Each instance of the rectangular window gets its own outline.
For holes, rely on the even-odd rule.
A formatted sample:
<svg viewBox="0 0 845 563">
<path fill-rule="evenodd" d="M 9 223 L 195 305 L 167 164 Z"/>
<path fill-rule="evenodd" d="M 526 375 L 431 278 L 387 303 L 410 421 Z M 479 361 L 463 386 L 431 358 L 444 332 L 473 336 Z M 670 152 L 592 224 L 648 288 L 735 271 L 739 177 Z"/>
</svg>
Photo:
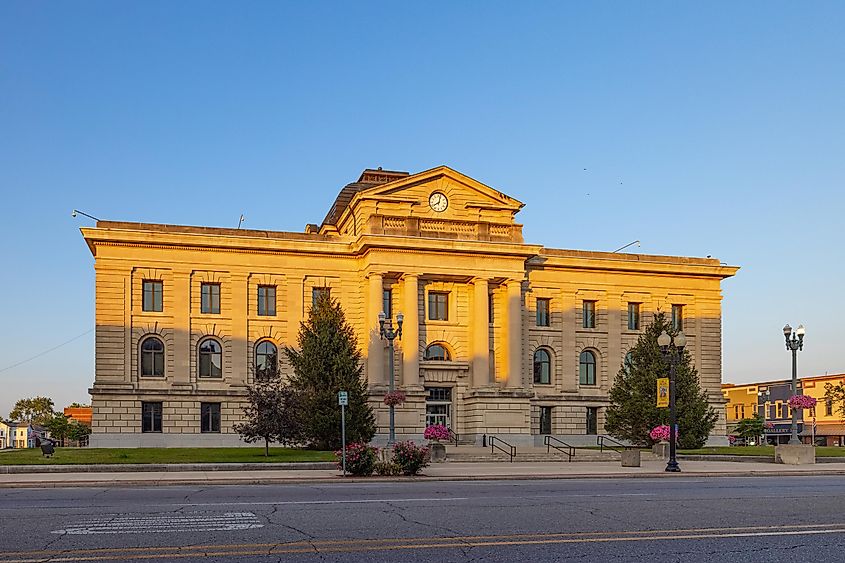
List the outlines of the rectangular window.
<svg viewBox="0 0 845 563">
<path fill-rule="evenodd" d="M 552 434 L 552 407 L 540 407 L 539 434 Z"/>
<path fill-rule="evenodd" d="M 679 331 L 683 330 L 683 305 L 672 305 L 672 327 L 674 331 Z"/>
<path fill-rule="evenodd" d="M 220 314 L 220 284 L 216 283 L 201 283 L 201 312 L 207 314 Z"/>
<path fill-rule="evenodd" d="M 778 405 L 778 418 L 779 418 L 783 419 L 788 418 L 787 413 L 787 406 L 784 402 L 779 402 Z"/>
<path fill-rule="evenodd" d="M 327 298 L 331 298 L 331 288 L 327 287 L 313 287 L 312 290 L 312 306 L 317 302 L 320 297 L 324 296 Z"/>
<path fill-rule="evenodd" d="M 586 412 L 586 434 L 591 435 L 597 435 L 597 427 L 598 411 L 598 407 L 587 407 Z"/>
<path fill-rule="evenodd" d="M 488 316 L 489 324 L 492 325 L 494 324 L 495 305 L 494 294 L 490 293 L 488 296 Z"/>
<path fill-rule="evenodd" d="M 156 281 L 148 280 L 143 282 L 143 292 L 142 311 L 159 312 L 163 310 L 163 281 Z"/>
<path fill-rule="evenodd" d="M 825 405 L 825 416 L 832 416 L 832 400 L 826 400 Z"/>
<path fill-rule="evenodd" d="M 382 310 L 385 314 L 386 318 L 392 319 L 392 290 L 388 289 L 383 289 L 383 301 Z"/>
<path fill-rule="evenodd" d="M 429 292 L 428 301 L 429 314 L 427 319 L 431 320 L 448 321 L 448 300 L 449 294 L 444 292 Z"/>
<path fill-rule="evenodd" d="M 628 303 L 628 330 L 640 330 L 640 303 Z"/>
<path fill-rule="evenodd" d="M 276 286 L 272 285 L 258 285 L 258 316 L 276 316 Z"/>
<path fill-rule="evenodd" d="M 142 402 L 142 432 L 147 433 L 162 432 L 162 402 Z"/>
<path fill-rule="evenodd" d="M 769 407 L 769 418 L 772 419 L 777 419 L 777 405 L 775 404 L 770 404 Z"/>
<path fill-rule="evenodd" d="M 583 303 L 582 328 L 596 328 L 596 319 L 595 315 L 596 311 L 596 301 L 584 301 Z"/>
<path fill-rule="evenodd" d="M 221 419 L 220 403 L 201 403 L 201 433 L 220 433 L 220 417 Z"/>
<path fill-rule="evenodd" d="M 537 326 L 544 327 L 550 326 L 550 299 L 546 298 L 538 298 L 537 301 L 536 322 Z"/>
<path fill-rule="evenodd" d="M 740 405 L 735 405 L 735 419 L 740 419 L 739 406 Z"/>
</svg>

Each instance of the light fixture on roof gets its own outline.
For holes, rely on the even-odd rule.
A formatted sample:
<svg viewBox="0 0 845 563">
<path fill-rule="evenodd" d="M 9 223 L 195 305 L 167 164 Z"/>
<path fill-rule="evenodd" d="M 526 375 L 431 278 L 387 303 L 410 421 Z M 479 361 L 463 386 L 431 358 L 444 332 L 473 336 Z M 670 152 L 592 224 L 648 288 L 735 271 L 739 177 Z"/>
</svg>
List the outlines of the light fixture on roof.
<svg viewBox="0 0 845 563">
<path fill-rule="evenodd" d="M 71 215 L 74 219 L 78 216 L 76 215 L 82 215 L 91 219 L 95 221 L 99 221 L 101 220 L 91 215 L 73 208 Z"/>
</svg>

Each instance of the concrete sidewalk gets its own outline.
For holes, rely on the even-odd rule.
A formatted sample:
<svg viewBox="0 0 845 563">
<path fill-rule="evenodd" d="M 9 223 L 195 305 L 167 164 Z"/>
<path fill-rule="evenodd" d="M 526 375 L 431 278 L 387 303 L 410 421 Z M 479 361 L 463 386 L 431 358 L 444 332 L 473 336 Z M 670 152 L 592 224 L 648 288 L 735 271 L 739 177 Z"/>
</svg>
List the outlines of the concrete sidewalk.
<svg viewBox="0 0 845 563">
<path fill-rule="evenodd" d="M 81 473 L 45 473 L 9 474 L 0 476 L 0 488 L 107 487 L 190 485 L 315 484 L 313 483 L 424 480 L 580 479 L 611 478 L 656 478 L 740 476 L 758 476 L 845 475 L 845 465 L 825 464 L 793 466 L 770 463 L 742 463 L 719 461 L 680 461 L 682 472 L 678 474 L 665 474 L 665 461 L 644 461 L 640 468 L 621 467 L 620 462 L 586 462 L 574 463 L 558 462 L 524 463 L 514 462 L 472 463 L 450 462 L 430 465 L 419 477 L 374 477 L 364 478 L 342 477 L 338 471 L 324 469 L 308 470 L 196 471 L 173 471 Z"/>
</svg>

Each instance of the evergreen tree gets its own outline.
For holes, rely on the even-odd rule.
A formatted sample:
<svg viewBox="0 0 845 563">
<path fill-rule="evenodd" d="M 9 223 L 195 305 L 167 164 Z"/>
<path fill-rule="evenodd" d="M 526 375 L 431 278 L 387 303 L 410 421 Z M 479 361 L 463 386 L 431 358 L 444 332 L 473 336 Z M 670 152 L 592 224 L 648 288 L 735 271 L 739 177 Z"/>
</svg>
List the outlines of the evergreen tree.
<svg viewBox="0 0 845 563">
<path fill-rule="evenodd" d="M 276 376 L 271 378 L 260 378 L 255 384 L 247 386 L 248 405 L 244 408 L 245 422 L 234 425 L 234 430 L 239 433 L 244 441 L 251 443 L 261 440 L 265 441 L 265 457 L 269 456 L 269 444 L 274 441 L 283 444 L 290 444 L 298 442 L 301 438 L 301 434 L 297 419 L 297 412 L 296 397 L 290 387 L 282 382 L 280 378 Z"/>
<path fill-rule="evenodd" d="M 638 342 L 630 351 L 630 361 L 626 360 L 617 375 L 609 394 L 610 403 L 606 415 L 606 430 L 611 436 L 644 446 L 650 442 L 649 433 L 654 426 L 669 424 L 669 408 L 656 408 L 656 380 L 661 377 L 669 377 L 669 364 L 663 357 L 656 339 L 664 330 L 671 334 L 675 334 L 663 313 L 659 312 L 640 336 Z M 697 373 L 688 352 L 684 350 L 675 371 L 676 410 L 678 427 L 678 443 L 681 448 L 695 449 L 703 446 L 717 419 L 717 414 L 707 401 L 706 393 L 701 390 Z"/>
<path fill-rule="evenodd" d="M 320 294 L 310 311 L 306 322 L 301 323 L 298 339 L 299 350 L 287 346 L 285 351 L 294 372 L 290 382 L 299 400 L 301 425 L 305 439 L 313 447 L 323 450 L 333 450 L 341 447 L 341 413 L 337 396 L 340 390 L 348 391 L 348 405 L 346 409 L 346 434 L 348 442 L 370 442 L 376 430 L 374 413 L 367 401 L 367 390 L 362 375 L 363 368 L 356 338 L 352 328 L 346 321 L 340 304 L 326 294 Z"/>
</svg>

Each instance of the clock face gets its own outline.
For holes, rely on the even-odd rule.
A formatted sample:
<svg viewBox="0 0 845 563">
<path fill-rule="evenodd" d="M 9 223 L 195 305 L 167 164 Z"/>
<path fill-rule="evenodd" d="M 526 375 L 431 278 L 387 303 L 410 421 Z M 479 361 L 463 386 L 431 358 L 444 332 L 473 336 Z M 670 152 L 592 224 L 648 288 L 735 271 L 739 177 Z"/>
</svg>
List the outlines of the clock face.
<svg viewBox="0 0 845 563">
<path fill-rule="evenodd" d="M 446 197 L 443 193 L 439 192 L 435 192 L 430 195 L 429 202 L 430 206 L 433 210 L 437 212 L 441 212 L 445 211 L 448 205 L 448 201 Z"/>
</svg>

